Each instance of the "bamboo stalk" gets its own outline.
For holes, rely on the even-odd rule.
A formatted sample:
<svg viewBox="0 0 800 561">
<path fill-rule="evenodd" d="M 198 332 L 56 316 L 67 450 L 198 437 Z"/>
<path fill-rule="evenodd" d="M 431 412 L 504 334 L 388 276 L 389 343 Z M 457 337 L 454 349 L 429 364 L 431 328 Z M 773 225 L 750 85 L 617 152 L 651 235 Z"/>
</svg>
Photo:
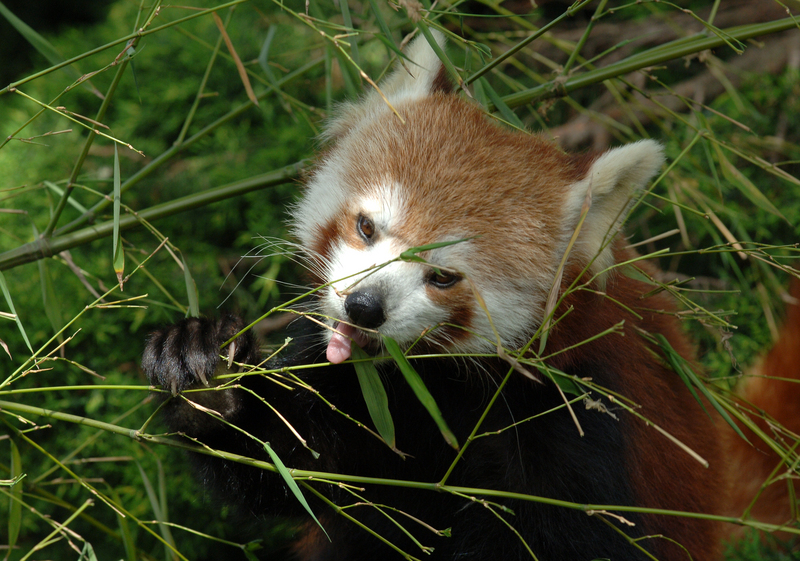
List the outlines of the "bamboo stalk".
<svg viewBox="0 0 800 561">
<path fill-rule="evenodd" d="M 530 103 L 564 96 L 573 91 L 585 87 L 638 70 L 690 55 L 702 51 L 719 47 L 725 44 L 725 39 L 719 36 L 708 37 L 702 33 L 689 38 L 684 38 L 653 48 L 610 65 L 568 79 L 557 87 L 552 81 L 511 95 L 505 96 L 502 100 L 510 107 L 516 107 Z M 752 38 L 788 30 L 797 27 L 797 21 L 792 17 L 766 23 L 745 25 L 725 30 L 727 36 L 741 41 Z M 490 107 L 490 111 L 495 109 Z"/>
</svg>

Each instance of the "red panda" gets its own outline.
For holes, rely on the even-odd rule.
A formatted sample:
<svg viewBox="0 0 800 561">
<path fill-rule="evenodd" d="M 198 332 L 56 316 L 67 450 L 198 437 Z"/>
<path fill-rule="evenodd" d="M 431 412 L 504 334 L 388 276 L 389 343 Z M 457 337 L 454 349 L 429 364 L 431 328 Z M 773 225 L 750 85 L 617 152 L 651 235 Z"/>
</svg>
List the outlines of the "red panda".
<svg viewBox="0 0 800 561">
<path fill-rule="evenodd" d="M 183 391 L 211 383 L 221 367 L 220 346 L 245 325 L 238 318 L 188 319 L 151 335 L 141 363 L 149 379 L 174 396 L 163 407 L 168 425 L 207 446 L 271 463 L 265 441 L 289 468 L 317 473 L 309 495 L 321 526 L 309 521 L 291 547 L 294 557 L 303 560 L 409 558 L 484 560 L 534 558 L 546 560 L 720 559 L 722 540 L 733 532 L 725 517 L 739 518 L 781 460 L 749 431 L 750 443 L 742 439 L 707 405 L 701 406 L 651 336 L 657 336 L 690 364 L 695 351 L 674 316 L 674 302 L 640 279 L 657 271 L 615 237 L 635 197 L 665 162 L 661 145 L 648 139 L 596 155 L 568 155 L 543 138 L 497 126 L 481 110 L 452 91 L 440 61 L 423 37 L 410 44 L 407 62 L 364 99 L 341 106 L 324 133 L 329 146 L 321 155 L 293 212 L 292 231 L 302 245 L 318 288 L 315 305 L 289 348 L 263 365 L 271 374 L 244 377 L 234 386 L 176 396 Z M 461 444 L 468 442 L 461 455 L 446 444 L 422 405 L 391 362 L 379 363 L 403 458 L 358 424 L 369 418 L 350 359 L 353 344 L 380 355 L 383 336 L 423 357 L 411 361 Z M 224 498 L 257 515 L 306 515 L 279 475 L 209 454 L 195 458 L 203 480 L 221 490 Z M 547 367 L 585 381 L 591 392 L 586 406 L 564 407 L 564 395 L 549 378 L 524 368 L 510 356 L 540 334 L 545 326 Z M 760 380 L 742 390 L 754 409 L 770 406 L 792 433 L 782 434 L 785 450 L 800 431 L 798 383 Z M 800 313 L 791 311 L 783 339 L 757 370 L 766 375 L 799 379 Z M 790 479 L 768 486 L 751 513 L 776 526 L 791 522 Z M 248 331 L 225 351 L 236 362 L 260 365 L 258 346 Z M 408 249 L 423 247 L 416 260 L 401 258 Z M 295 369 L 310 362 L 323 363 L 318 368 Z"/>
</svg>

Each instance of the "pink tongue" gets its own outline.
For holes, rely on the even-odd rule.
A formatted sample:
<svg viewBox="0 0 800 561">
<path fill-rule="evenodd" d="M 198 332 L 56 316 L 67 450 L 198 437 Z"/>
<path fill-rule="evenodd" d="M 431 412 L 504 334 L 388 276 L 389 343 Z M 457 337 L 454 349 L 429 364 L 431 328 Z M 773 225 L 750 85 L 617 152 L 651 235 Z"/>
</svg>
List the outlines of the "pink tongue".
<svg viewBox="0 0 800 561">
<path fill-rule="evenodd" d="M 329 362 L 336 364 L 340 363 L 351 357 L 351 339 L 355 341 L 358 345 L 362 347 L 367 343 L 367 339 L 364 334 L 353 327 L 344 323 L 340 323 L 335 326 L 336 331 L 333 332 L 326 351 L 326 356 Z"/>
</svg>

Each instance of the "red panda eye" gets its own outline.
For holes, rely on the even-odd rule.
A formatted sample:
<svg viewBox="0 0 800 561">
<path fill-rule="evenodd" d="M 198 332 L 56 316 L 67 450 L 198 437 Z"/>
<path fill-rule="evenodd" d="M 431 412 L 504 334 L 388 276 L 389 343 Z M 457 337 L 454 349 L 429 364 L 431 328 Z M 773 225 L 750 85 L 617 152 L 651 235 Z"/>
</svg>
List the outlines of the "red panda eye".
<svg viewBox="0 0 800 561">
<path fill-rule="evenodd" d="M 433 270 L 428 278 L 428 282 L 438 288 L 448 288 L 456 284 L 461 278 L 459 275 L 440 270 Z"/>
<path fill-rule="evenodd" d="M 360 234 L 367 240 L 371 239 L 375 233 L 375 228 L 374 224 L 370 219 L 363 216 L 364 215 L 359 215 L 357 223 L 357 228 Z"/>
</svg>

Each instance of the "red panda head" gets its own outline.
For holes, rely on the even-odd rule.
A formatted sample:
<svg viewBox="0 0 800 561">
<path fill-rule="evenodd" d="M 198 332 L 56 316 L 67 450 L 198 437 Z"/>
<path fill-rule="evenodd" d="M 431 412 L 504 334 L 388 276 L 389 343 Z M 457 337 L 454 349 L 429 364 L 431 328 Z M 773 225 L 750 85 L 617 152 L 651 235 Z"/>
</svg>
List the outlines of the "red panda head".
<svg viewBox="0 0 800 561">
<path fill-rule="evenodd" d="M 664 161 L 659 144 L 645 140 L 595 156 L 570 156 L 540 137 L 499 127 L 478 107 L 447 89 L 441 62 L 422 36 L 409 46 L 407 68 L 400 68 L 380 85 L 383 97 L 376 91 L 357 102 L 340 107 L 338 116 L 329 123 L 325 135 L 333 145 L 323 154 L 293 215 L 293 230 L 321 272 L 320 304 L 328 323 L 361 344 L 382 334 L 406 346 L 418 340 L 446 351 L 487 352 L 501 344 L 512 349 L 526 343 L 543 320 L 545 304 L 560 263 L 587 200 L 592 204 L 568 258 L 602 277 L 613 264 L 613 254 L 607 241 L 617 230 L 634 192 L 645 184 Z M 337 362 L 349 357 L 349 340 L 329 333 L 328 359 Z M 405 250 L 441 242 L 457 242 L 418 253 L 427 263 L 397 259 Z M 435 35 L 443 47 L 443 36 Z"/>
</svg>

